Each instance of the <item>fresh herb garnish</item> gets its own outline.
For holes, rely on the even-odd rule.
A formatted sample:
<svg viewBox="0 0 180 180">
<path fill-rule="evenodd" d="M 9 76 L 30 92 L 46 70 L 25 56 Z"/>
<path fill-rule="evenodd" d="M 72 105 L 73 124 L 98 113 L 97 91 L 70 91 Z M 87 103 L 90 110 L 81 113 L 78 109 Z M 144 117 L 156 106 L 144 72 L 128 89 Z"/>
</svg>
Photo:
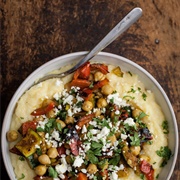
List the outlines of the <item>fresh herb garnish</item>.
<svg viewBox="0 0 180 180">
<path fill-rule="evenodd" d="M 140 176 L 141 179 L 144 180 L 144 174 L 141 173 Z"/>
<path fill-rule="evenodd" d="M 143 100 L 146 101 L 147 96 L 143 91 L 142 96 Z"/>
<path fill-rule="evenodd" d="M 51 165 L 48 169 L 49 176 L 55 178 L 59 177 L 58 176 L 58 174 L 55 169 L 54 169 Z"/>
<path fill-rule="evenodd" d="M 117 166 L 120 160 L 120 155 L 116 155 L 118 156 L 114 156 L 111 160 L 110 158 L 109 164 L 114 165 L 112 166 Z"/>
<path fill-rule="evenodd" d="M 99 161 L 99 159 L 95 156 L 93 151 L 92 150 L 88 150 L 86 153 L 87 156 L 89 161 L 94 164 L 97 164 Z"/>
<path fill-rule="evenodd" d="M 163 132 L 164 134 L 168 134 L 169 132 L 169 128 L 168 121 L 165 120 L 164 122 L 163 120 L 162 127 L 164 131 Z"/>
<path fill-rule="evenodd" d="M 25 176 L 22 172 L 20 179 L 19 177 L 18 180 L 20 180 L 25 178 Z"/>
<path fill-rule="evenodd" d="M 164 146 L 166 147 L 161 147 L 160 150 L 157 150 L 156 153 L 158 156 L 162 157 L 163 160 L 160 166 L 160 167 L 164 167 L 167 163 L 167 162 L 170 158 L 172 155 L 172 153 L 168 146 Z"/>
<path fill-rule="evenodd" d="M 19 156 L 19 160 L 21 161 L 25 161 L 25 158 L 23 156 Z"/>
<path fill-rule="evenodd" d="M 129 71 L 128 72 L 130 76 L 132 76 L 134 75 Z"/>
<path fill-rule="evenodd" d="M 140 146 L 140 138 L 138 133 L 136 132 L 135 131 L 134 136 L 130 136 L 130 140 L 131 140 L 130 144 L 133 146 Z"/>
</svg>

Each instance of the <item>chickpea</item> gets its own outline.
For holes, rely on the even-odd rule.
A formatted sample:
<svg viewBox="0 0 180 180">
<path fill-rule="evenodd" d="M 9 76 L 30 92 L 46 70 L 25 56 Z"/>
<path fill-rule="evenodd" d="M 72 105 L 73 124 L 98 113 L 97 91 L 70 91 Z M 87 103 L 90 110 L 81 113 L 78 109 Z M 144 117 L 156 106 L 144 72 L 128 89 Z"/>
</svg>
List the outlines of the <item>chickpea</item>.
<svg viewBox="0 0 180 180">
<path fill-rule="evenodd" d="M 46 154 L 42 154 L 44 155 L 40 155 L 38 158 L 38 160 L 41 164 L 45 165 L 49 165 L 51 162 L 49 156 Z"/>
<path fill-rule="evenodd" d="M 48 142 L 46 142 L 46 149 L 50 149 L 52 147 L 52 143 Z"/>
<path fill-rule="evenodd" d="M 119 178 L 127 177 L 129 175 L 129 171 L 128 168 L 124 168 L 123 170 L 119 170 L 117 173 L 117 174 Z"/>
<path fill-rule="evenodd" d="M 10 142 L 12 142 L 18 139 L 18 132 L 14 130 L 11 130 L 7 132 L 7 140 Z"/>
<path fill-rule="evenodd" d="M 97 82 L 98 81 L 104 80 L 105 79 L 105 75 L 99 71 L 95 72 L 94 76 L 94 80 Z"/>
<path fill-rule="evenodd" d="M 114 91 L 112 86 L 108 84 L 104 85 L 101 89 L 102 94 L 107 95 L 114 93 L 112 92 Z"/>
<path fill-rule="evenodd" d="M 95 117 L 99 117 L 101 114 L 101 113 L 100 109 L 97 109 L 95 113 Z"/>
<path fill-rule="evenodd" d="M 54 118 L 56 115 L 54 110 L 53 109 L 49 111 L 46 113 L 46 116 L 49 118 Z"/>
<path fill-rule="evenodd" d="M 130 149 L 133 155 L 137 156 L 138 155 L 139 155 L 141 149 L 140 146 L 131 146 Z"/>
<path fill-rule="evenodd" d="M 115 135 L 111 135 L 113 136 L 109 136 L 108 139 L 111 143 L 112 146 L 116 140 L 117 140 Z"/>
<path fill-rule="evenodd" d="M 89 166 L 87 168 L 88 173 L 91 174 L 95 174 L 98 170 L 96 165 L 94 164 L 89 164 Z"/>
<path fill-rule="evenodd" d="M 58 152 L 56 148 L 54 147 L 50 147 L 52 148 L 48 149 L 47 154 L 50 158 L 56 158 L 58 156 Z"/>
<path fill-rule="evenodd" d="M 56 122 L 60 124 L 62 129 L 66 126 L 65 122 L 61 120 L 57 119 Z"/>
<path fill-rule="evenodd" d="M 97 103 L 97 107 L 100 108 L 106 107 L 107 105 L 107 101 L 103 98 L 99 98 L 101 99 L 98 99 Z"/>
<path fill-rule="evenodd" d="M 82 108 L 84 111 L 88 111 L 87 112 L 92 110 L 93 106 L 93 103 L 90 101 L 84 101 L 83 106 L 82 104 Z"/>
<path fill-rule="evenodd" d="M 38 165 L 38 166 L 34 168 L 36 174 L 40 176 L 42 176 L 46 173 L 47 167 L 44 165 Z"/>
<path fill-rule="evenodd" d="M 70 116 L 67 116 L 65 120 L 65 123 L 68 124 L 73 124 L 74 122 L 74 117 Z"/>
</svg>

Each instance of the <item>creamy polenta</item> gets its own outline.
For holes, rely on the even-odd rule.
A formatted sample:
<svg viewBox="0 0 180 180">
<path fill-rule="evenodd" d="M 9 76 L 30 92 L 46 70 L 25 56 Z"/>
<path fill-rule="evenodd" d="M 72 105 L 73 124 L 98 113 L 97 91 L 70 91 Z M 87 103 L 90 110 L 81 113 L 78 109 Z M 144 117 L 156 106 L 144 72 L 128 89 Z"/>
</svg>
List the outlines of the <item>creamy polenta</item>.
<svg viewBox="0 0 180 180">
<path fill-rule="evenodd" d="M 150 90 L 146 90 L 142 82 L 139 81 L 138 76 L 130 72 L 122 72 L 120 68 L 112 65 L 92 64 L 88 63 L 73 74 L 61 79 L 54 78 L 43 82 L 32 87 L 24 93 L 17 103 L 12 119 L 10 131 L 18 132 L 18 137 L 10 142 L 10 150 L 15 149 L 14 153 L 10 153 L 12 165 L 17 179 L 21 178 L 24 180 L 47 178 L 56 180 L 61 179 L 75 179 L 79 180 L 92 179 L 98 179 L 123 180 L 130 179 L 134 180 L 139 179 L 156 179 L 161 170 L 163 158 L 158 155 L 157 151 L 164 147 L 168 147 L 167 137 L 163 130 L 162 125 L 165 120 L 163 113 L 156 102 L 153 94 Z M 34 138 L 29 148 L 29 143 L 32 137 Z M 29 122 L 34 122 L 34 124 L 29 125 Z M 29 149 L 24 149 L 28 146 Z"/>
</svg>

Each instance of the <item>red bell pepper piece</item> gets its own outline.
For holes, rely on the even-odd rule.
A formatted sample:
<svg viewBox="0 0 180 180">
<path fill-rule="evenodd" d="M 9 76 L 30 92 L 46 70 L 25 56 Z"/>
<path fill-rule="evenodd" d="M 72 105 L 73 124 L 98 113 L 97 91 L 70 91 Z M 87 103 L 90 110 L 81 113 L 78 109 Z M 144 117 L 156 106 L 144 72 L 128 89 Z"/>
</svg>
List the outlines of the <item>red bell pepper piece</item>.
<svg viewBox="0 0 180 180">
<path fill-rule="evenodd" d="M 86 65 L 84 65 L 75 71 L 74 76 L 73 74 L 73 79 L 88 79 L 88 78 L 90 74 L 90 63 L 88 62 L 86 63 L 84 64 Z"/>
<path fill-rule="evenodd" d="M 106 179 L 104 180 L 108 180 L 108 170 L 106 169 L 102 171 L 101 170 L 100 175 L 104 178 Z"/>
<path fill-rule="evenodd" d="M 100 81 L 99 81 L 94 85 L 93 90 L 93 91 L 102 87 L 107 84 L 108 84 L 109 80 L 105 78 L 104 80 Z"/>
<path fill-rule="evenodd" d="M 81 172 L 80 173 L 79 171 L 78 176 L 76 180 L 88 180 L 87 175 Z"/>
<path fill-rule="evenodd" d="M 98 70 L 102 72 L 103 74 L 107 74 L 108 72 L 108 66 L 103 64 L 91 64 L 91 68 L 90 66 L 91 70 Z"/>
<path fill-rule="evenodd" d="M 55 102 L 51 101 L 46 107 L 42 107 L 38 108 L 31 113 L 32 114 L 30 115 L 37 116 L 45 114 L 51 110 L 55 107 Z"/>
<path fill-rule="evenodd" d="M 83 79 L 74 79 L 70 82 L 70 86 L 74 86 L 79 87 L 82 89 L 83 89 L 90 86 L 91 82 L 87 80 Z"/>
<path fill-rule="evenodd" d="M 80 70 L 80 72 L 79 77 L 83 79 L 88 79 L 90 74 L 90 64 L 88 61 Z"/>
<path fill-rule="evenodd" d="M 98 81 L 95 85 L 94 83 L 94 87 L 92 89 L 88 88 L 84 88 L 83 91 L 85 93 L 88 95 L 91 94 L 96 90 L 107 84 L 108 84 L 109 80 L 105 78 L 104 80 L 100 81 Z"/>
<path fill-rule="evenodd" d="M 154 170 L 152 166 L 153 165 L 150 165 L 147 161 L 143 160 L 140 165 L 140 169 L 145 175 L 147 179 L 148 180 L 153 180 L 154 178 Z"/>
<path fill-rule="evenodd" d="M 57 147 L 57 149 L 59 156 L 64 155 L 62 154 L 66 154 L 66 149 L 63 145 L 59 147 Z"/>
<path fill-rule="evenodd" d="M 84 127 L 82 126 L 90 122 L 95 116 L 95 114 L 93 113 L 91 114 L 89 114 L 85 116 L 81 117 L 77 123 L 77 124 L 80 128 Z"/>
<path fill-rule="evenodd" d="M 28 130 L 28 129 L 32 128 L 30 129 L 35 130 L 37 126 L 37 121 L 35 120 L 31 121 L 28 121 L 23 123 L 20 128 L 19 130 L 23 137 L 24 136 L 27 134 Z"/>
<path fill-rule="evenodd" d="M 74 154 L 76 156 L 80 155 L 79 154 L 78 141 L 77 139 L 73 138 L 72 138 L 69 145 L 70 145 L 70 147 L 72 154 Z"/>
</svg>

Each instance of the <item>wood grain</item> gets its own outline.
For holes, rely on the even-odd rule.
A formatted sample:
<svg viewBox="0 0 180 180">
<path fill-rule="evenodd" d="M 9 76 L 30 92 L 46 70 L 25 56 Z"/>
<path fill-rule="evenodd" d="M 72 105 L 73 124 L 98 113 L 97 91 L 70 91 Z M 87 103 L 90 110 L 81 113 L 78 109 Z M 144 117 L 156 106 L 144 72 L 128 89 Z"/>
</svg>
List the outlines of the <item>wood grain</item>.
<svg viewBox="0 0 180 180">
<path fill-rule="evenodd" d="M 0 78 L 1 82 L 0 86 L 1 92 L 1 123 L 8 104 L 12 96 L 18 87 L 27 76 L 42 64 L 58 56 L 73 52 L 90 50 L 97 42 L 99 42 L 113 26 L 119 22 L 121 18 L 129 12 L 133 8 L 138 6 L 143 9 L 143 17 L 119 38 L 105 49 L 105 51 L 121 55 L 130 59 L 143 67 L 154 76 L 164 89 L 170 100 L 174 109 L 177 119 L 178 125 L 180 125 L 180 105 L 179 101 L 180 91 L 180 75 L 179 71 L 180 67 L 180 10 L 180 0 L 153 0 L 149 1 L 139 0 L 128 1 L 122 0 L 85 0 L 87 1 L 75 0 L 71 1 L 65 0 L 43 0 L 39 1 L 31 0 L 2 0 L 0 13 L 1 23 L 1 71 Z M 180 179 L 180 153 L 171 180 Z M 3 166 L 1 171 L 3 179 L 8 179 Z"/>
</svg>

